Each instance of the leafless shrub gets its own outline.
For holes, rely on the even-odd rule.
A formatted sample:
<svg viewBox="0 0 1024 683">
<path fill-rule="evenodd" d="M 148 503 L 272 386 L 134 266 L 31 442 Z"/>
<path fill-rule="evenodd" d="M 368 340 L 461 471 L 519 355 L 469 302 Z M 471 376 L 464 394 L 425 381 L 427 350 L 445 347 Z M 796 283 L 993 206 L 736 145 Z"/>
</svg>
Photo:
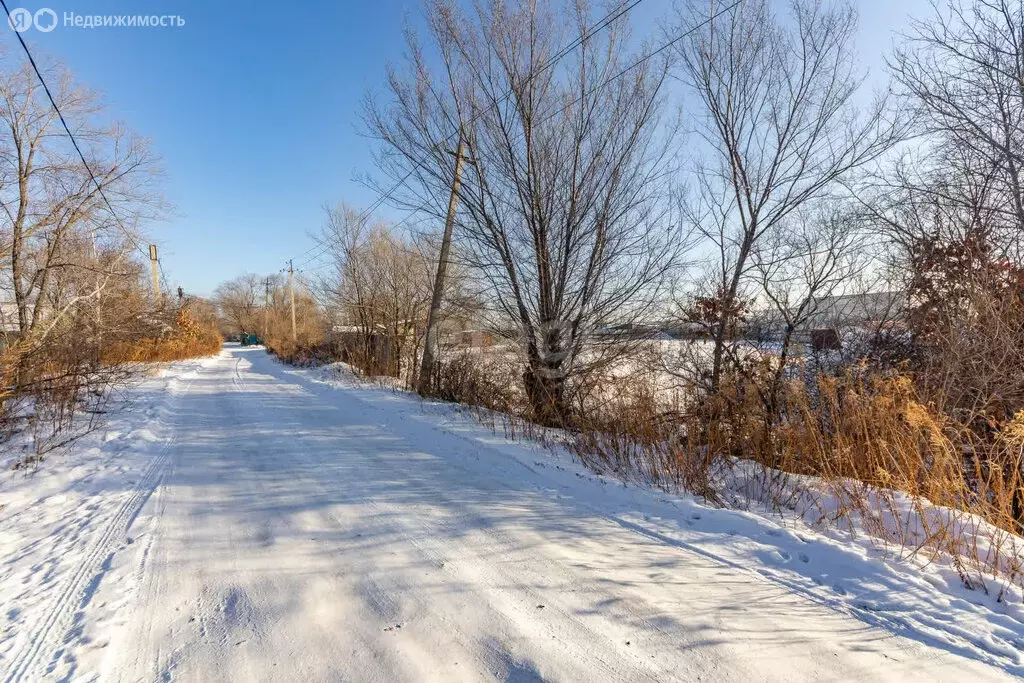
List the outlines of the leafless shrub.
<svg viewBox="0 0 1024 683">
<path fill-rule="evenodd" d="M 201 315 L 193 311 L 198 305 L 185 305 L 173 313 L 173 321 L 157 327 L 148 334 L 139 332 L 129 340 L 112 343 L 104 348 L 101 357 L 103 364 L 109 366 L 139 363 L 163 362 L 212 355 L 220 349 L 222 341 L 216 319 L 208 317 L 204 320 Z"/>
<path fill-rule="evenodd" d="M 515 390 L 515 373 L 498 361 L 490 361 L 470 351 L 445 354 L 435 365 L 433 384 L 434 389 L 433 396 L 439 399 L 472 406 L 477 406 L 489 410 L 520 417 L 528 414 L 528 407 L 521 392 Z"/>
<path fill-rule="evenodd" d="M 893 373 L 877 374 L 864 368 L 838 377 L 819 375 L 810 387 L 803 381 L 784 381 L 771 415 L 765 415 L 764 389 L 752 385 L 759 381 L 769 386 L 774 380 L 769 369 L 757 380 L 749 373 L 730 373 L 717 394 L 701 401 L 666 404 L 652 385 L 634 387 L 632 392 L 618 391 L 603 411 L 594 411 L 590 422 L 579 425 L 571 450 L 591 468 L 626 479 L 693 493 L 717 503 L 800 513 L 810 524 L 864 533 L 904 555 L 923 553 L 957 558 L 966 584 L 977 585 L 982 571 L 1020 584 L 1024 547 L 1017 535 L 1015 492 L 1022 486 L 1022 413 L 1001 428 L 994 439 L 982 439 L 970 428 L 922 402 L 910 377 Z"/>
</svg>

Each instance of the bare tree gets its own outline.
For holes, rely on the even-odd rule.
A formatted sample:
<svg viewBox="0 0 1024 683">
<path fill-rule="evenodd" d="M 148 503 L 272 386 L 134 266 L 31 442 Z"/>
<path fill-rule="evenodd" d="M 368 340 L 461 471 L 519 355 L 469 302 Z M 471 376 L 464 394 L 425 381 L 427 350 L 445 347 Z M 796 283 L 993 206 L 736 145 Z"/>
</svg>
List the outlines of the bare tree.
<svg viewBox="0 0 1024 683">
<path fill-rule="evenodd" d="M 332 262 L 331 272 L 320 279 L 321 300 L 324 306 L 331 310 L 333 319 L 336 323 L 359 326 L 367 336 L 372 332 L 374 326 L 372 306 L 368 302 L 371 296 L 367 289 L 374 284 L 368 281 L 369 275 L 359 262 L 370 228 L 367 217 L 350 205 L 342 203 L 334 207 L 324 205 L 326 220 L 319 234 L 315 238 L 320 247 L 326 250 Z"/>
<path fill-rule="evenodd" d="M 915 22 L 889 62 L 903 107 L 915 115 L 917 143 L 864 199 L 874 226 L 887 243 L 886 266 L 907 297 L 906 326 L 908 341 L 904 362 L 912 371 L 916 387 L 953 423 L 965 427 L 963 454 L 975 460 L 974 488 L 984 471 L 1002 471 L 1007 482 L 1020 481 L 1020 457 L 1008 457 L 997 445 L 1007 436 L 1013 416 L 1024 407 L 1024 385 L 1020 373 L 1006 370 L 1020 366 L 1024 355 L 1024 201 L 1021 176 L 1024 153 L 1024 4 L 1017 0 L 950 0 L 934 3 L 932 16 Z M 1011 486 L 1012 514 L 1019 524 L 1024 517 L 1024 490 Z"/>
<path fill-rule="evenodd" d="M 436 255 L 423 240 L 401 234 L 385 222 L 372 222 L 362 213 L 343 203 L 334 208 L 326 207 L 327 220 L 317 240 L 326 250 L 333 262 L 333 269 L 320 283 L 321 299 L 339 324 L 359 327 L 361 339 L 361 361 L 367 371 L 401 376 L 403 367 L 411 372 L 410 381 L 415 382 L 416 357 L 421 345 L 431 293 L 430 269 Z M 372 367 L 382 354 L 373 351 L 379 339 L 384 339 L 387 349 L 385 367 Z"/>
<path fill-rule="evenodd" d="M 1019 282 L 1024 266 L 1024 188 L 1021 177 L 1024 153 L 1024 3 L 1007 0 L 953 0 L 935 5 L 932 17 L 915 22 L 889 63 L 905 107 L 915 112 L 921 150 L 906 156 L 880 184 L 870 202 L 877 230 L 890 241 L 889 262 L 911 300 L 907 323 L 914 340 L 913 359 L 919 378 L 946 408 L 968 422 L 1003 421 L 1023 405 L 1024 389 L 1004 367 L 1012 367 L 1022 352 Z"/>
<path fill-rule="evenodd" d="M 214 292 L 214 299 L 222 317 L 230 326 L 234 333 L 262 331 L 267 282 L 265 278 L 254 274 L 245 274 L 219 285 Z"/>
<path fill-rule="evenodd" d="M 95 95 L 75 83 L 69 73 L 57 65 L 45 69 L 45 77 L 54 84 L 54 98 L 75 133 L 88 165 L 79 160 L 30 64 L 20 63 L 0 75 L 0 113 L 0 194 L 2 234 L 9 238 L 1 252 L 10 275 L 5 279 L 16 307 L 19 336 L 25 343 L 31 337 L 39 344 L 65 316 L 71 315 L 91 299 L 98 299 L 111 279 L 128 276 L 131 270 L 127 263 L 139 241 L 134 233 L 139 222 L 160 212 L 162 205 L 152 186 L 157 176 L 155 161 L 142 142 L 119 125 L 100 127 L 91 122 L 100 111 Z M 54 289 L 57 280 L 67 281 L 70 270 L 88 271 L 92 277 L 76 280 L 90 287 Z M 109 255 L 114 248 L 121 256 L 98 261 L 90 255 L 102 251 Z"/>
<path fill-rule="evenodd" d="M 766 301 L 772 326 L 777 328 L 777 342 L 770 382 L 762 389 L 766 416 L 775 417 L 780 389 L 788 369 L 787 365 L 799 332 L 809 333 L 808 326 L 816 317 L 826 313 L 827 301 L 850 287 L 869 260 L 865 244 L 866 231 L 856 228 L 858 216 L 843 206 L 825 206 L 795 212 L 758 242 L 752 254 L 752 272 Z"/>
<path fill-rule="evenodd" d="M 621 19 L 592 36 L 590 7 L 584 2 L 486 2 L 476 3 L 465 15 L 453 3 L 438 1 L 428 4 L 428 26 L 442 65 L 436 74 L 428 67 L 419 43 L 411 36 L 409 71 L 390 74 L 391 105 L 369 107 L 367 122 L 384 143 L 380 166 L 395 177 L 409 173 L 419 182 L 410 202 L 441 218 L 455 168 L 450 144 L 463 129 L 469 154 L 458 199 L 455 258 L 471 268 L 494 311 L 493 326 L 519 329 L 523 344 L 525 389 L 537 421 L 556 425 L 568 420 L 567 388 L 595 362 L 607 361 L 602 348 L 592 343 L 596 330 L 634 322 L 651 311 L 661 292 L 666 273 L 676 266 L 686 244 L 670 214 L 672 122 L 663 120 L 661 89 L 667 74 L 666 63 L 649 59 L 627 70 L 626 25 Z M 552 65 L 560 45 L 579 40 L 579 46 Z"/>
<path fill-rule="evenodd" d="M 916 189 L 919 202 L 927 193 L 945 204 L 956 203 L 985 213 L 984 220 L 993 242 L 1010 258 L 1021 259 L 1024 235 L 1024 185 L 1024 55 L 1024 3 L 1012 0 L 954 0 L 935 7 L 932 18 L 915 22 L 889 63 L 895 79 L 902 88 L 903 103 L 915 112 L 928 153 L 915 160 L 920 173 L 905 173 L 898 177 L 899 185 Z M 976 200 L 985 198 L 983 206 Z"/>
<path fill-rule="evenodd" d="M 705 14 L 696 10 L 694 2 L 679 10 L 670 32 L 688 35 L 676 45 L 678 75 L 700 106 L 696 127 L 707 154 L 697 161 L 694 197 L 688 204 L 689 218 L 714 250 L 713 261 L 701 302 L 714 344 L 709 387 L 717 390 L 744 299 L 760 296 L 758 278 L 751 278 L 760 242 L 781 228 L 800 209 L 840 193 L 856 171 L 890 151 L 905 133 L 901 121 L 887 116 L 887 100 L 879 98 L 864 111 L 857 105 L 864 77 L 855 70 L 853 51 L 857 17 L 850 3 L 815 0 L 791 0 L 786 18 L 775 17 L 767 0 L 746 0 L 731 11 L 719 13 L 726 3 L 712 0 Z"/>
</svg>

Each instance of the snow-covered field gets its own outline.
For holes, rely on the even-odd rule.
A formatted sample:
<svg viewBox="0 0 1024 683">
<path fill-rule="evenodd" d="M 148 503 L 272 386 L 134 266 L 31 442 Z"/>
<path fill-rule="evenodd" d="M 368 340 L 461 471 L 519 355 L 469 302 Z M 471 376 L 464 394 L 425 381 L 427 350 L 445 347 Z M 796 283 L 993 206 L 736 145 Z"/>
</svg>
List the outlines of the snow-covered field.
<svg viewBox="0 0 1024 683">
<path fill-rule="evenodd" d="M 298 370 L 279 365 L 259 348 L 231 348 L 213 359 L 175 364 L 132 390 L 106 426 L 64 457 L 52 456 L 37 473 L 0 472 L 0 675 L 3 680 L 303 680 L 581 680 L 994 680 L 1024 675 L 1024 609 L 964 588 L 942 568 L 887 557 L 866 542 L 819 534 L 795 521 L 725 510 L 609 481 L 580 468 L 563 453 L 501 439 L 449 407 L 363 384 L 327 369 Z"/>
</svg>

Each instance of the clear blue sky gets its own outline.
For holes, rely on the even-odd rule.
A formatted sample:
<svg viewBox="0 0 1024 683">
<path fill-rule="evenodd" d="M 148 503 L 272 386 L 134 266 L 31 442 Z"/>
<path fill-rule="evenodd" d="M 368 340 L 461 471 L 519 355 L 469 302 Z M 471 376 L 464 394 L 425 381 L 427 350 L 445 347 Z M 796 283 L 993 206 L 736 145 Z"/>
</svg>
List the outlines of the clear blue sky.
<svg viewBox="0 0 1024 683">
<path fill-rule="evenodd" d="M 63 59 L 81 81 L 103 93 L 111 115 L 150 139 L 166 168 L 165 195 L 176 206 L 176 216 L 150 230 L 162 247 L 161 259 L 170 280 L 195 294 L 208 295 L 219 282 L 246 272 L 267 273 L 280 269 L 287 258 L 300 255 L 312 245 L 307 234 L 321 225 L 321 204 L 343 200 L 367 206 L 375 197 L 352 178 L 370 170 L 371 141 L 359 134 L 358 108 L 366 90 L 381 88 L 386 62 L 402 58 L 404 17 L 420 26 L 420 0 L 318 0 L 288 4 L 212 0 L 172 2 L 164 0 L 8 0 L 9 7 L 51 7 L 59 14 L 174 14 L 186 19 L 181 28 L 79 28 L 60 26 L 50 33 L 26 32 L 30 46 Z M 927 0 L 860 0 L 862 60 L 876 73 L 894 30 L 905 27 L 907 13 L 928 14 Z M 634 32 L 638 38 L 654 32 L 657 19 L 669 10 L 672 0 L 647 0 L 634 10 Z M 15 49 L 13 33 L 5 33 L 8 49 Z"/>
</svg>

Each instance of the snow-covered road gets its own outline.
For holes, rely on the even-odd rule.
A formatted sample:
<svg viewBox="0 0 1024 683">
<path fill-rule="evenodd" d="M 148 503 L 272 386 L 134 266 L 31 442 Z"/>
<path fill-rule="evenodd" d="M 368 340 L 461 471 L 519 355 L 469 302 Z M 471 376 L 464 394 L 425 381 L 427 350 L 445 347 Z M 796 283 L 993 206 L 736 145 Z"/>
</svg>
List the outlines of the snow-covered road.
<svg viewBox="0 0 1024 683">
<path fill-rule="evenodd" d="M 143 447 L 124 445 L 139 465 L 123 470 L 131 488 L 105 490 L 95 482 L 120 481 L 105 469 L 65 477 L 92 476 L 88 497 L 97 507 L 66 521 L 39 519 L 54 540 L 72 526 L 82 530 L 46 583 L 33 555 L 50 552 L 19 537 L 3 540 L 19 553 L 0 581 L 5 596 L 20 600 L 0 641 L 0 668 L 6 680 L 358 681 L 497 680 L 517 681 L 998 680 L 1015 671 L 1013 657 L 980 656 L 911 627 L 828 598 L 842 583 L 808 590 L 798 574 L 762 570 L 761 566 L 814 565 L 818 543 L 807 541 L 807 552 L 778 551 L 773 564 L 757 554 L 770 546 L 755 544 L 748 564 L 715 550 L 750 527 L 804 543 L 743 513 L 685 507 L 587 475 L 562 458 L 499 438 L 442 408 L 384 390 L 319 382 L 316 373 L 283 367 L 258 348 L 228 348 L 219 357 L 194 364 L 151 401 L 161 425 Z M 24 595 L 8 588 L 23 579 Z"/>
</svg>

